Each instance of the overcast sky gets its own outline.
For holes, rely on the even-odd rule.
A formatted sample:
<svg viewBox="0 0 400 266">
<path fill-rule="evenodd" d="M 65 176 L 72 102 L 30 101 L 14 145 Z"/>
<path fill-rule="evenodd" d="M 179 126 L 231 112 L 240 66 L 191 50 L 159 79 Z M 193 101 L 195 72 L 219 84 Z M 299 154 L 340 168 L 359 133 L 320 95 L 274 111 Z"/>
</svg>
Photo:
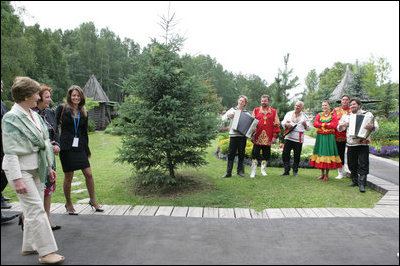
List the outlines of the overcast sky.
<svg viewBox="0 0 400 266">
<path fill-rule="evenodd" d="M 153 36 L 161 41 L 162 29 L 159 23 L 162 15 L 166 16 L 170 4 L 170 14 L 174 13 L 177 20 L 176 32 L 186 37 L 182 52 L 195 56 L 199 54 L 210 55 L 228 71 L 238 74 L 255 74 L 271 84 L 280 69 L 284 67 L 283 58 L 286 53 L 290 53 L 289 68 L 293 68 L 293 74 L 299 77 L 301 84 L 297 89 L 291 91 L 291 95 L 302 90 L 305 78 L 310 70 L 315 69 L 319 75 L 326 67 L 332 67 L 335 62 L 349 63 L 366 62 L 372 55 L 376 57 L 385 57 L 392 67 L 391 80 L 399 83 L 399 1 L 353 2 L 349 1 L 333 2 L 239 2 L 215 1 L 201 2 L 147 1 L 143 2 L 109 1 L 76 1 L 16 1 L 12 5 L 27 8 L 23 19 L 26 25 L 40 24 L 41 28 L 60 29 L 74 29 L 84 22 L 93 21 L 97 30 L 107 27 L 122 39 L 128 36 L 143 47 L 147 45 Z"/>
</svg>

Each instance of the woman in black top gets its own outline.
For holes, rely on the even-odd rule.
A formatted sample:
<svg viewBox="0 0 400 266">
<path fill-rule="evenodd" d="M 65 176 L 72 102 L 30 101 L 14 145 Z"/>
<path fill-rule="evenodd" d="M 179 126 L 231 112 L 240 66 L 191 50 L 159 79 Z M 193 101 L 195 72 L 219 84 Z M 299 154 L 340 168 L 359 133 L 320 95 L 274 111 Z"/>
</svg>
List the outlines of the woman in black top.
<svg viewBox="0 0 400 266">
<path fill-rule="evenodd" d="M 38 112 L 45 122 L 48 129 L 49 135 L 50 140 L 52 145 L 54 154 L 58 155 L 60 151 L 59 137 L 58 133 L 56 120 L 55 115 L 55 111 L 49 108 L 51 101 L 51 96 L 52 88 L 42 84 L 41 86 L 41 90 L 39 93 L 40 98 L 41 98 L 38 102 L 37 107 L 31 108 L 35 111 Z M 51 196 L 54 192 L 56 188 L 56 182 L 50 182 L 49 177 L 47 175 L 45 184 L 46 186 L 44 198 L 44 207 L 49 219 L 52 230 L 57 230 L 61 228 L 61 226 L 55 225 L 50 219 Z M 56 169 L 55 164 L 51 167 L 55 170 Z"/>
<path fill-rule="evenodd" d="M 85 106 L 85 97 L 83 91 L 79 86 L 73 85 L 68 89 L 66 98 L 68 102 L 63 105 L 58 106 L 56 112 L 56 118 L 59 124 L 61 124 L 60 143 L 61 147 L 60 158 L 65 177 L 63 185 L 66 202 L 65 208 L 70 215 L 77 215 L 73 206 L 70 195 L 71 191 L 71 184 L 73 176 L 75 170 L 81 170 L 85 177 L 86 185 L 90 196 L 89 205 L 98 212 L 104 211 L 99 206 L 95 198 L 94 183 L 89 161 L 91 154 L 88 144 L 88 118 Z"/>
</svg>

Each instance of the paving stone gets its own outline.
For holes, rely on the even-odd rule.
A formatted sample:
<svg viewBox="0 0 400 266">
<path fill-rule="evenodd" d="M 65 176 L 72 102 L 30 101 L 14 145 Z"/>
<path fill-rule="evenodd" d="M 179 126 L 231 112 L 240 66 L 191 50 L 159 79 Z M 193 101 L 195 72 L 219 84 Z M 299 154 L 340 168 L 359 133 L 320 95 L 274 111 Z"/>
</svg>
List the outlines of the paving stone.
<svg viewBox="0 0 400 266">
<path fill-rule="evenodd" d="M 160 206 L 157 211 L 155 215 L 156 216 L 170 216 L 172 212 L 174 207 L 172 206 Z"/>
<path fill-rule="evenodd" d="M 199 218 L 203 217 L 203 208 L 201 207 L 189 207 L 189 208 L 188 212 L 187 217 L 195 217 Z"/>
<path fill-rule="evenodd" d="M 316 213 L 315 215 L 315 212 L 311 211 L 313 210 L 309 208 L 296 208 L 296 210 L 300 215 L 301 217 L 308 218 L 314 218 L 318 217 Z"/>
<path fill-rule="evenodd" d="M 384 217 L 384 216 L 373 209 L 367 208 L 358 208 L 358 210 L 359 210 L 364 214 L 365 214 L 369 217 Z"/>
<path fill-rule="evenodd" d="M 129 205 L 118 205 L 117 207 L 113 208 L 111 212 L 110 211 L 109 215 L 124 215 L 125 212 L 129 209 L 130 209 L 131 206 Z"/>
<path fill-rule="evenodd" d="M 342 208 L 327 208 L 329 212 L 333 214 L 336 217 L 351 217 L 349 213 L 348 213 Z"/>
<path fill-rule="evenodd" d="M 235 218 L 234 209 L 232 208 L 221 208 L 217 209 L 219 210 L 219 218 Z"/>
<path fill-rule="evenodd" d="M 131 208 L 126 211 L 124 215 L 129 215 L 138 216 L 141 211 L 142 211 L 145 206 L 141 205 L 135 205 L 137 206 L 132 206 Z"/>
<path fill-rule="evenodd" d="M 325 208 L 311 208 L 317 215 L 320 218 L 326 218 L 333 217 L 335 216 L 331 213 Z"/>
<path fill-rule="evenodd" d="M 301 216 L 296 210 L 295 208 L 281 208 L 282 213 L 283 213 L 286 218 L 300 218 Z"/>
<path fill-rule="evenodd" d="M 76 182 L 72 182 L 71 184 L 71 187 L 73 187 L 81 185 L 83 183 L 80 181 Z"/>
<path fill-rule="evenodd" d="M 383 208 L 378 208 L 376 207 L 372 210 L 374 210 L 385 217 L 390 218 L 399 218 L 399 213 L 397 208 L 397 210 L 393 208 L 387 208 L 389 207 Z"/>
<path fill-rule="evenodd" d="M 237 218 L 245 218 L 250 219 L 252 218 L 250 212 L 250 210 L 249 209 L 241 208 L 234 208 L 235 216 Z"/>
<path fill-rule="evenodd" d="M 264 210 L 260 212 L 256 211 L 252 209 L 250 209 L 250 213 L 253 219 L 264 219 L 268 218 L 268 217 Z"/>
<path fill-rule="evenodd" d="M 75 212 L 79 213 L 85 209 L 88 208 L 89 208 L 91 207 L 87 204 L 74 204 L 74 206 Z"/>
<path fill-rule="evenodd" d="M 367 217 L 367 215 L 363 213 L 359 210 L 356 208 L 342 208 L 352 217 Z"/>
<path fill-rule="evenodd" d="M 96 212 L 93 210 L 93 214 L 96 215 L 109 215 L 114 208 L 118 206 L 116 205 L 102 205 L 102 209 L 105 211 L 101 212 Z M 89 207 L 90 210 L 92 210 L 92 208 Z M 89 206 L 88 204 L 87 206 Z"/>
<path fill-rule="evenodd" d="M 159 207 L 157 206 L 145 206 L 141 212 L 140 212 L 139 216 L 154 216 L 156 212 Z"/>
<path fill-rule="evenodd" d="M 188 211 L 188 207 L 174 207 L 173 212 L 172 210 L 171 216 L 178 217 L 186 217 Z"/>
<path fill-rule="evenodd" d="M 64 205 L 66 204 L 60 203 L 51 203 L 50 210 L 51 214 L 52 213 L 56 210 L 60 208 L 61 209 L 63 209 L 63 207 L 65 211 L 65 209 Z"/>
<path fill-rule="evenodd" d="M 282 209 L 277 208 L 275 209 L 265 209 L 265 211 L 270 219 L 280 218 L 284 218 L 285 217 L 281 210 Z"/>
<path fill-rule="evenodd" d="M 218 213 L 218 208 L 206 207 L 204 207 L 203 213 L 203 217 L 206 218 L 219 218 Z"/>
</svg>

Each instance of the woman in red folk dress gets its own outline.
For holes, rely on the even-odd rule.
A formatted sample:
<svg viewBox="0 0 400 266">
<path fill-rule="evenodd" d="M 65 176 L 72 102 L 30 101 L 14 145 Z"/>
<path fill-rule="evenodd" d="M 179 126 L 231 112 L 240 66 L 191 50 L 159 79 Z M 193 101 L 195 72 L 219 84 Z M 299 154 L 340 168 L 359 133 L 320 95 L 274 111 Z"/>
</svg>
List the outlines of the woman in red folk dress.
<svg viewBox="0 0 400 266">
<path fill-rule="evenodd" d="M 311 166 L 317 168 L 321 169 L 321 176 L 316 179 L 328 180 L 329 169 L 336 169 L 342 167 L 342 162 L 338 153 L 337 147 L 335 139 L 335 130 L 338 124 L 338 121 L 335 113 L 331 112 L 331 107 L 329 101 L 322 101 L 322 112 L 317 114 L 314 123 L 314 127 L 318 128 L 317 132 L 317 136 L 313 152 L 310 161 Z"/>
</svg>

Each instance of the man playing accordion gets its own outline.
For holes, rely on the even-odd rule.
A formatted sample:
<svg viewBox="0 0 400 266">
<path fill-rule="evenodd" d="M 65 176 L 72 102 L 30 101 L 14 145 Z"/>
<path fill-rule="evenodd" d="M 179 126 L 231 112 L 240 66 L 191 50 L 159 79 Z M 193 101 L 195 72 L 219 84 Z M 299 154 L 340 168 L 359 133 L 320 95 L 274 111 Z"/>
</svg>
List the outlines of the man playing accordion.
<svg viewBox="0 0 400 266">
<path fill-rule="evenodd" d="M 357 136 L 354 136 L 352 131 L 347 128 L 354 127 L 355 120 L 351 119 L 352 115 L 363 115 L 367 116 L 372 114 L 369 112 L 363 111 L 361 108 L 361 101 L 358 99 L 350 99 L 350 113 L 342 117 L 339 122 L 337 128 L 338 131 L 343 131 L 347 129 L 346 135 L 347 147 L 347 160 L 349 169 L 351 173 L 352 184 L 348 186 L 354 187 L 355 186 L 359 186 L 360 192 L 365 192 L 365 188 L 367 181 L 367 176 L 369 172 L 369 154 L 370 134 L 368 134 L 365 138 Z M 378 122 L 374 119 L 373 123 L 367 123 L 364 127 L 369 133 L 373 133 L 379 129 Z"/>
</svg>

